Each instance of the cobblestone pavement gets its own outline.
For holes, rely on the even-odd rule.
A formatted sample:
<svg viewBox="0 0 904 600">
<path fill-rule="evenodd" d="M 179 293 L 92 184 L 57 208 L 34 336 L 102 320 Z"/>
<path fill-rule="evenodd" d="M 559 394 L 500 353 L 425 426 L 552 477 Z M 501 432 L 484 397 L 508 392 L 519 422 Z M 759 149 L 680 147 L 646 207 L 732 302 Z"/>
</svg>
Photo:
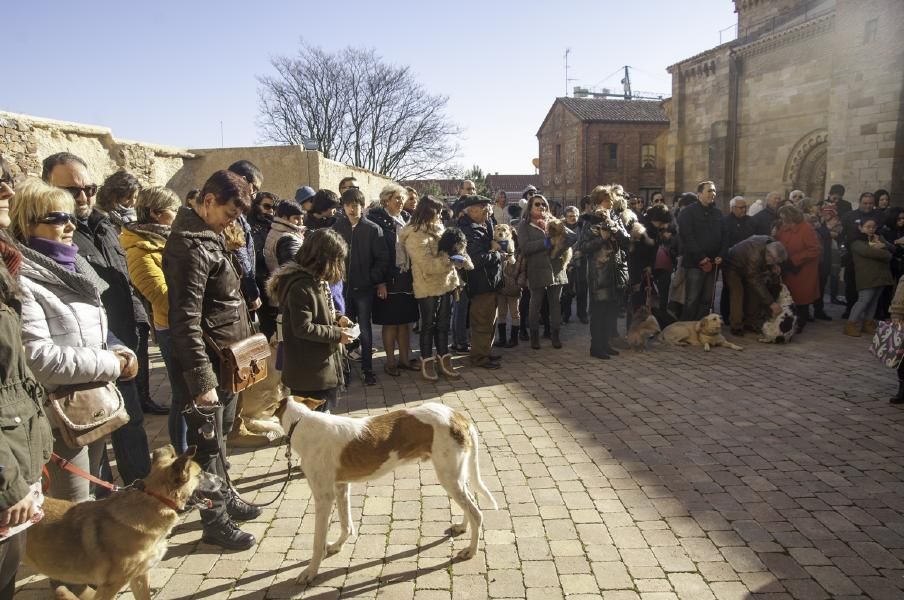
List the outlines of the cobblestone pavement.
<svg viewBox="0 0 904 600">
<path fill-rule="evenodd" d="M 611 599 L 904 598 L 904 491 L 902 454 L 904 411 L 888 405 L 895 375 L 867 354 L 868 340 L 843 337 L 838 318 L 832 323 L 816 323 L 788 346 L 767 346 L 745 337 L 743 352 L 655 347 L 647 354 L 627 354 L 606 362 L 589 358 L 587 327 L 575 322 L 564 329 L 564 350 L 533 351 L 525 344 L 504 352 L 504 368 L 498 371 L 464 369 L 461 381 L 428 384 L 411 372 L 395 379 L 381 374 L 377 387 L 352 386 L 344 404 L 353 416 L 378 413 L 435 399 L 468 412 L 480 430 L 482 475 L 501 506 L 485 512 L 484 543 L 473 561 L 451 561 L 467 540 L 449 538 L 444 532 L 457 516 L 428 462 L 403 468 L 377 481 L 353 486 L 353 514 L 361 531 L 339 554 L 325 559 L 316 586 L 303 591 L 293 581 L 310 557 L 314 512 L 305 480 L 293 481 L 284 497 L 247 527 L 261 542 L 251 550 L 231 554 L 201 543 L 197 514 L 188 517 L 174 531 L 166 559 L 151 573 L 157 598 L 366 598 L 431 600 L 445 598 Z M 234 453 L 231 460 L 241 490 L 260 502 L 274 497 L 285 465 L 280 448 Z M 21 598 L 44 597 L 47 581 L 23 570 Z M 156 446 L 165 442 L 165 419 L 154 416 L 147 425 Z M 156 372 L 159 395 L 167 394 L 160 367 Z"/>
</svg>

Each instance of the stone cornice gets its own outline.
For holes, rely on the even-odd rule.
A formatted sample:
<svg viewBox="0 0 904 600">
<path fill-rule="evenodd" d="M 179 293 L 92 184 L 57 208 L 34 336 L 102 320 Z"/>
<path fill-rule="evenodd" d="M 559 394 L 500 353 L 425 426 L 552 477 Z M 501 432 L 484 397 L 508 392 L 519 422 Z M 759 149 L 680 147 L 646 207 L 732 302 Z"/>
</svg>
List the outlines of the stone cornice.
<svg viewBox="0 0 904 600">
<path fill-rule="evenodd" d="M 748 44 L 735 47 L 731 52 L 735 55 L 742 58 L 760 54 L 834 30 L 835 12 L 833 11 L 802 24 L 784 29 L 764 36 Z"/>
</svg>

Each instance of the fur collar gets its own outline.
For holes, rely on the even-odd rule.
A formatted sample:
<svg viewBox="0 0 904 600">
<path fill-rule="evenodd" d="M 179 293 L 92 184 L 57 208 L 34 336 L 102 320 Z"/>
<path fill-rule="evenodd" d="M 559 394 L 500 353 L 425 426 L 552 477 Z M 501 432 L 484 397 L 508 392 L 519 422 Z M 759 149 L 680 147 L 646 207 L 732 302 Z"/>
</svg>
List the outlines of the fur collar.
<svg viewBox="0 0 904 600">
<path fill-rule="evenodd" d="M 278 217 L 273 220 L 271 226 L 271 230 L 283 233 L 289 233 L 297 235 L 301 235 L 304 231 L 304 227 L 295 225 L 287 220 Z"/>
<path fill-rule="evenodd" d="M 84 258 L 80 254 L 76 258 L 76 266 L 77 272 L 73 273 L 65 269 L 49 258 L 25 246 L 20 246 L 23 256 L 23 263 L 20 275 L 33 281 L 64 286 L 94 302 L 99 302 L 100 296 L 109 287 L 107 283 L 102 280 Z"/>
<path fill-rule="evenodd" d="M 284 296 L 293 283 L 297 280 L 307 278 L 314 282 L 314 277 L 294 261 L 290 261 L 280 267 L 271 275 L 266 284 L 267 292 L 271 298 L 277 299 L 278 302 L 282 303 Z"/>
</svg>

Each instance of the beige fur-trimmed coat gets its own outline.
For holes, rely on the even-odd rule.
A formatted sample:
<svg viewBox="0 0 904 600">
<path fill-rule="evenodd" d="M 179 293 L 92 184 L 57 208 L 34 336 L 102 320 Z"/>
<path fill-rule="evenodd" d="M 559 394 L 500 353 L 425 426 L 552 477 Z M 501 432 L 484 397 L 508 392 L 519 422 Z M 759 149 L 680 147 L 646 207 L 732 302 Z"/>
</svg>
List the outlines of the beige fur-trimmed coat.
<svg viewBox="0 0 904 600">
<path fill-rule="evenodd" d="M 413 277 L 413 288 L 415 297 L 419 299 L 436 296 L 441 296 L 463 285 L 457 269 L 453 265 L 447 253 L 438 251 L 438 242 L 445 228 L 441 225 L 436 225 L 428 229 L 416 229 L 410 225 L 406 225 L 399 234 L 399 248 L 403 250 L 409 261 Z M 463 253 L 466 258 L 464 269 L 473 270 L 473 264 L 469 256 Z"/>
</svg>

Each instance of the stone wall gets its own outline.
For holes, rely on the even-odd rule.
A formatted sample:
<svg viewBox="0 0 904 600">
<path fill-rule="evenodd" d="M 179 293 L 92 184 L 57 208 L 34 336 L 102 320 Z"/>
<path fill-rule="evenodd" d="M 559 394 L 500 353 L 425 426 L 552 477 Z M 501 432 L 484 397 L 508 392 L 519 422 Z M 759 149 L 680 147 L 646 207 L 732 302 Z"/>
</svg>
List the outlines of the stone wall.
<svg viewBox="0 0 904 600">
<path fill-rule="evenodd" d="M 115 139 L 108 128 L 41 118 L 0 111 L 0 152 L 11 165 L 14 176 L 28 174 L 41 176 L 41 160 L 54 153 L 64 151 L 72 152 L 86 161 L 93 180 L 99 184 L 108 176 L 118 170 L 127 169 L 147 185 L 162 185 L 169 181 L 193 155 L 184 149 Z"/>
<path fill-rule="evenodd" d="M 292 197 L 299 186 L 308 185 L 316 189 L 323 187 L 336 190 L 340 179 L 349 175 L 355 175 L 367 199 L 377 199 L 380 189 L 391 180 L 380 175 L 324 158 L 320 152 L 305 150 L 298 146 L 283 146 L 205 149 L 192 150 L 116 139 L 109 128 L 60 121 L 0 111 L 0 154 L 10 163 L 14 176 L 41 174 L 41 161 L 49 155 L 63 151 L 72 152 L 85 160 L 92 180 L 100 185 L 108 175 L 122 169 L 132 172 L 144 185 L 166 185 L 183 196 L 191 189 L 202 185 L 209 175 L 239 159 L 250 160 L 264 172 L 266 190 L 275 192 L 281 197 Z"/>
<path fill-rule="evenodd" d="M 582 195 L 581 190 L 584 177 L 582 156 L 584 152 L 583 139 L 584 126 L 577 117 L 560 103 L 556 103 L 544 125 L 538 133 L 541 184 L 540 188 L 548 198 L 567 204 L 575 204 Z M 556 168 L 556 149 L 557 145 L 561 154 L 559 169 Z"/>
</svg>

